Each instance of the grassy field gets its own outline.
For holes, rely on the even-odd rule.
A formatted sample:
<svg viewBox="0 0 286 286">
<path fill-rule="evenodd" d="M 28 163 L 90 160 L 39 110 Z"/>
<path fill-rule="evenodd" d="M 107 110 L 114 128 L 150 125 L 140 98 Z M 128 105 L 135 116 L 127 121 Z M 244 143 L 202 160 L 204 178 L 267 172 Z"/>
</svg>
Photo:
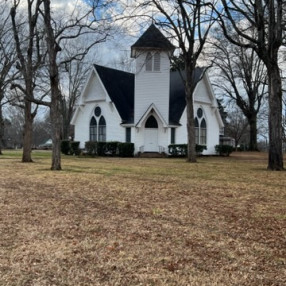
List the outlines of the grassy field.
<svg viewBox="0 0 286 286">
<path fill-rule="evenodd" d="M 199 158 L 198 164 L 187 164 L 184 159 L 152 159 L 88 158 L 62 157 L 63 172 L 50 171 L 50 152 L 36 151 L 33 156 L 35 163 L 21 164 L 19 152 L 10 152 L 0 157 L 0 286 L 41 286 L 85 286 L 172 285 L 286 285 L 286 172 L 267 172 L 266 154 L 261 153 L 235 153 L 230 158 L 208 157 Z"/>
</svg>

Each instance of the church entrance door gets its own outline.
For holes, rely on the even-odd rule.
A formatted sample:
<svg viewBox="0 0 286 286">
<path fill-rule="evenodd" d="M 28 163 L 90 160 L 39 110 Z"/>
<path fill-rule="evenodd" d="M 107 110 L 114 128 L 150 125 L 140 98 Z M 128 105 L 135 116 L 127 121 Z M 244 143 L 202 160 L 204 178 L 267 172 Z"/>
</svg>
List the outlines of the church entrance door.
<svg viewBox="0 0 286 286">
<path fill-rule="evenodd" d="M 153 115 L 151 115 L 147 120 L 145 125 L 144 144 L 144 151 L 147 152 L 159 152 L 158 141 L 158 125 L 157 121 Z"/>
</svg>

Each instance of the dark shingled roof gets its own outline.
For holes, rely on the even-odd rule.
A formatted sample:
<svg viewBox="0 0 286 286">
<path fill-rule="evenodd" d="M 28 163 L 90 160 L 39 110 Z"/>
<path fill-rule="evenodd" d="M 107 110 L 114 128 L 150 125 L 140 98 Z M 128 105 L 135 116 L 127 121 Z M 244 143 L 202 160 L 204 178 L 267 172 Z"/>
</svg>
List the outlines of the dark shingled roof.
<svg viewBox="0 0 286 286">
<path fill-rule="evenodd" d="M 134 74 L 105 67 L 98 65 L 94 65 L 99 75 L 101 80 L 111 99 L 114 103 L 122 119 L 122 123 L 134 123 Z"/>
<path fill-rule="evenodd" d="M 122 119 L 122 123 L 134 123 L 134 88 L 135 76 L 134 74 L 105 67 L 97 65 L 94 65 L 111 99 L 114 103 Z M 170 106 L 169 113 L 169 124 L 175 125 L 179 125 L 179 121 L 181 117 L 186 105 L 185 96 L 185 90 L 182 75 L 184 79 L 184 72 L 175 71 L 170 73 L 170 95 L 169 102 Z M 205 68 L 197 68 L 195 72 L 195 81 L 199 81 Z"/>
<path fill-rule="evenodd" d="M 153 23 L 142 35 L 131 47 L 132 51 L 135 48 L 149 48 L 165 50 L 174 50 L 175 48 L 169 41 L 160 31 Z"/>
<path fill-rule="evenodd" d="M 186 105 L 185 94 L 185 85 L 184 87 L 185 72 L 183 71 L 174 71 L 170 73 L 170 90 L 169 111 L 169 124 L 176 125 L 178 125 L 181 117 Z M 206 68 L 196 68 L 194 78 L 195 82 L 198 82 L 201 78 L 205 69 Z"/>
</svg>

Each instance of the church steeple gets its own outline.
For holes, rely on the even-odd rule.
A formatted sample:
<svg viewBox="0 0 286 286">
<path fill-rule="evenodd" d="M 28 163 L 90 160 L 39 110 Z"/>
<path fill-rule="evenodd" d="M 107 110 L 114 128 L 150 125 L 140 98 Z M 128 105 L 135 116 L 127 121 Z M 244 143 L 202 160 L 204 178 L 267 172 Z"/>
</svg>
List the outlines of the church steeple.
<svg viewBox="0 0 286 286">
<path fill-rule="evenodd" d="M 169 121 L 169 105 L 170 83 L 170 56 L 173 52 L 175 48 L 165 36 L 158 30 L 153 23 L 131 47 L 131 55 L 135 60 L 136 71 L 135 74 L 135 85 L 134 108 L 134 121 L 136 125 L 147 111 L 151 104 L 154 106 L 158 114 L 159 129 L 167 122 Z"/>
<path fill-rule="evenodd" d="M 154 24 L 151 24 L 151 25 L 142 35 L 131 47 L 131 57 L 135 58 L 136 56 L 136 51 L 138 50 L 142 51 L 143 50 L 153 50 L 173 52 L 175 48 L 170 42 L 158 29 Z"/>
</svg>

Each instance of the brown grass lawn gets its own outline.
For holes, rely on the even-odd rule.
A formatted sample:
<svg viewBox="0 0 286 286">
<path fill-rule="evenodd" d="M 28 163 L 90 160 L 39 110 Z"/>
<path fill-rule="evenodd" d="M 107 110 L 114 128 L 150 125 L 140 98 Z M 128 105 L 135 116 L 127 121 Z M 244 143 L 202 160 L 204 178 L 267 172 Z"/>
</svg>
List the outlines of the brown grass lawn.
<svg viewBox="0 0 286 286">
<path fill-rule="evenodd" d="M 230 158 L 208 157 L 199 158 L 198 164 L 187 164 L 184 159 L 149 159 L 89 158 L 63 157 L 63 172 L 50 171 L 50 154 L 46 152 L 34 152 L 34 163 L 24 164 L 20 162 L 20 152 L 7 152 L 0 160 L 0 286 L 44 286 L 117 285 L 121 286 L 138 285 L 286 285 L 286 172 L 267 172 L 266 154 L 260 153 L 247 153 L 233 154 Z"/>
</svg>

